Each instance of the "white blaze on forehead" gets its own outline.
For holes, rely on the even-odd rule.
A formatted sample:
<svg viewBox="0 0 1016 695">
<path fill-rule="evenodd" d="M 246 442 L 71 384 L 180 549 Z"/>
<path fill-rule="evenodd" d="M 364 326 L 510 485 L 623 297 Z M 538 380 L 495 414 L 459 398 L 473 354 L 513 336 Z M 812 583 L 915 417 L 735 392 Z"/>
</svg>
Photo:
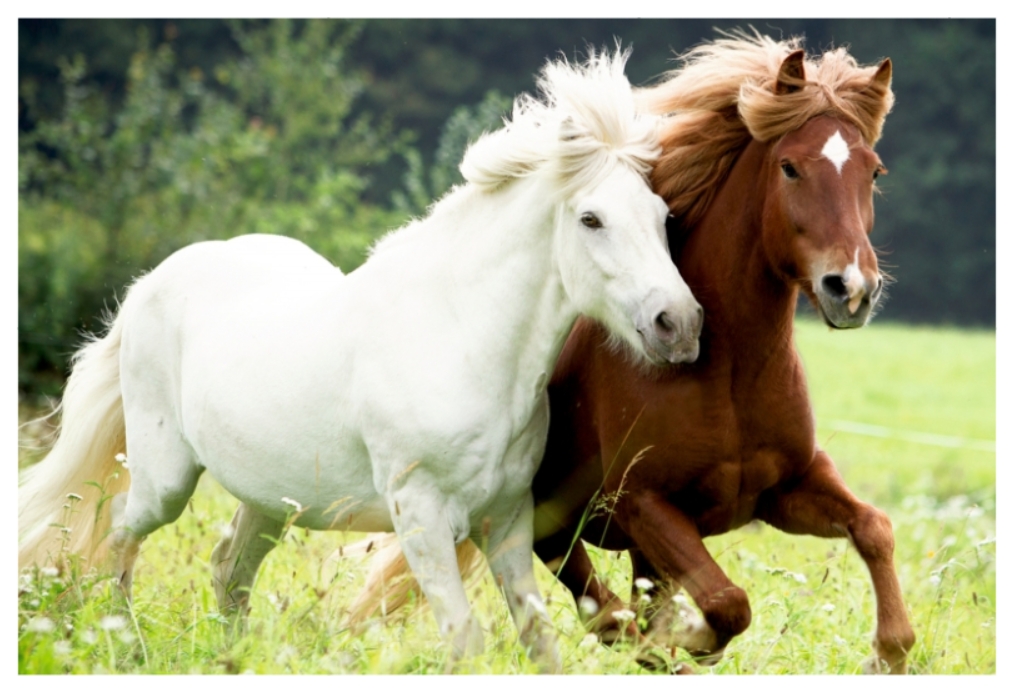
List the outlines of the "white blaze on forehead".
<svg viewBox="0 0 1016 695">
<path fill-rule="evenodd" d="M 838 174 L 841 173 L 843 165 L 850 157 L 850 152 L 849 147 L 838 129 L 827 141 L 822 149 L 821 154 L 831 161 L 836 168 Z"/>
</svg>

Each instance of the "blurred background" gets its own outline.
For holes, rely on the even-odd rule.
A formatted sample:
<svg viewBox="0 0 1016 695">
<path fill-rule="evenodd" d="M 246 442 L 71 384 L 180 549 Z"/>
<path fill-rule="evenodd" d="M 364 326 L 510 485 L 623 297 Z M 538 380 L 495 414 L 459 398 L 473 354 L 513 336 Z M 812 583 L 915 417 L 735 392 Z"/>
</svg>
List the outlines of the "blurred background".
<svg viewBox="0 0 1016 695">
<path fill-rule="evenodd" d="M 418 214 L 460 179 L 456 168 L 466 143 L 484 131 L 498 127 L 516 93 L 532 90 L 540 66 L 553 55 L 581 56 L 586 45 L 613 45 L 615 38 L 635 49 L 627 70 L 634 84 L 646 84 L 673 66 L 674 55 L 717 35 L 713 29 L 754 28 L 777 39 L 804 34 L 809 54 L 845 44 L 864 65 L 891 57 L 897 101 L 877 148 L 891 175 L 881 178 L 873 243 L 885 253 L 881 264 L 897 279 L 878 321 L 992 328 L 995 324 L 995 20 L 700 20 L 139 20 L 19 20 L 19 393 L 26 397 L 56 395 L 84 333 L 102 330 L 101 318 L 132 279 L 184 244 L 252 232 L 281 233 L 299 238 L 347 271 L 360 264 L 373 240 Z"/>
</svg>

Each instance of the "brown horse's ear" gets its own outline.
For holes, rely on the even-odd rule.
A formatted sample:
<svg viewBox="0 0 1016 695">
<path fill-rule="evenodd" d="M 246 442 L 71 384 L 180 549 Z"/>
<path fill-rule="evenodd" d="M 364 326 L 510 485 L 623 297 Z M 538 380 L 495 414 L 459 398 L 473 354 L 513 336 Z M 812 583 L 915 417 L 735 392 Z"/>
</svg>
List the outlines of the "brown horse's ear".
<svg viewBox="0 0 1016 695">
<path fill-rule="evenodd" d="M 789 94 L 798 91 L 802 88 L 805 77 L 805 71 L 804 62 L 805 52 L 802 50 L 796 50 L 788 55 L 784 60 L 780 68 L 775 88 L 775 94 L 782 95 Z"/>
<path fill-rule="evenodd" d="M 869 86 L 879 88 L 883 90 L 888 89 L 890 85 L 892 77 L 892 64 L 890 58 L 885 58 L 880 64 L 872 78 Z"/>
</svg>

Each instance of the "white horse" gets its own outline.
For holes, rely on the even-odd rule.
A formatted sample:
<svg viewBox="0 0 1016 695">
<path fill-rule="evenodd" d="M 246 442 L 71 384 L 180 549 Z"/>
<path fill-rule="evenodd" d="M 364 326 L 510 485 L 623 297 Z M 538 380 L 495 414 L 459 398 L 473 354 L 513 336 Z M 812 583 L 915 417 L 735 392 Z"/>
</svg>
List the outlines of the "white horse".
<svg viewBox="0 0 1016 695">
<path fill-rule="evenodd" d="M 550 61 L 538 81 L 543 98 L 517 98 L 510 124 L 472 145 L 461 166 L 467 182 L 434 205 L 428 216 L 381 240 L 366 263 L 347 276 L 302 244 L 287 238 L 257 235 L 195 244 L 178 251 L 131 287 L 107 334 L 79 351 L 63 400 L 63 431 L 48 458 L 24 474 L 19 499 L 20 566 L 57 562 L 60 552 L 79 553 L 96 563 L 107 545 L 111 550 L 115 576 L 129 601 L 133 566 L 144 537 L 179 517 L 204 469 L 243 503 L 233 521 L 234 535 L 220 543 L 212 555 L 222 608 L 245 608 L 258 565 L 290 523 L 313 529 L 394 531 L 455 655 L 481 652 L 484 637 L 469 607 L 456 564 L 455 543 L 488 533 L 489 565 L 499 579 L 521 638 L 543 670 L 561 668 L 533 571 L 531 482 L 542 456 L 548 425 L 547 380 L 574 320 L 581 312 L 603 322 L 634 357 L 660 364 L 695 360 L 702 313 L 669 257 L 663 228 L 668 207 L 650 190 L 645 177 L 659 151 L 654 120 L 636 113 L 620 53 L 593 55 L 584 65 Z M 125 450 L 129 471 L 120 468 L 115 456 Z"/>
</svg>

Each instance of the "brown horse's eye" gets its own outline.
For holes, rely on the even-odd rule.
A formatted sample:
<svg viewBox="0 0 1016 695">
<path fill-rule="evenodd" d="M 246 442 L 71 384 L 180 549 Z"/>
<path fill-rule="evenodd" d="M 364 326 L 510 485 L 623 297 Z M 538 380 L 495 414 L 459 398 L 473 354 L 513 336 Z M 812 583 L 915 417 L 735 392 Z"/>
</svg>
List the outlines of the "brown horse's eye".
<svg viewBox="0 0 1016 695">
<path fill-rule="evenodd" d="M 598 229 L 603 227 L 603 224 L 595 214 L 587 212 L 582 215 L 580 219 L 581 223 L 588 228 L 593 229 Z"/>
<path fill-rule="evenodd" d="M 781 169 L 785 177 L 789 179 L 795 179 L 799 178 L 799 174 L 792 164 L 788 162 L 781 163 Z"/>
</svg>

